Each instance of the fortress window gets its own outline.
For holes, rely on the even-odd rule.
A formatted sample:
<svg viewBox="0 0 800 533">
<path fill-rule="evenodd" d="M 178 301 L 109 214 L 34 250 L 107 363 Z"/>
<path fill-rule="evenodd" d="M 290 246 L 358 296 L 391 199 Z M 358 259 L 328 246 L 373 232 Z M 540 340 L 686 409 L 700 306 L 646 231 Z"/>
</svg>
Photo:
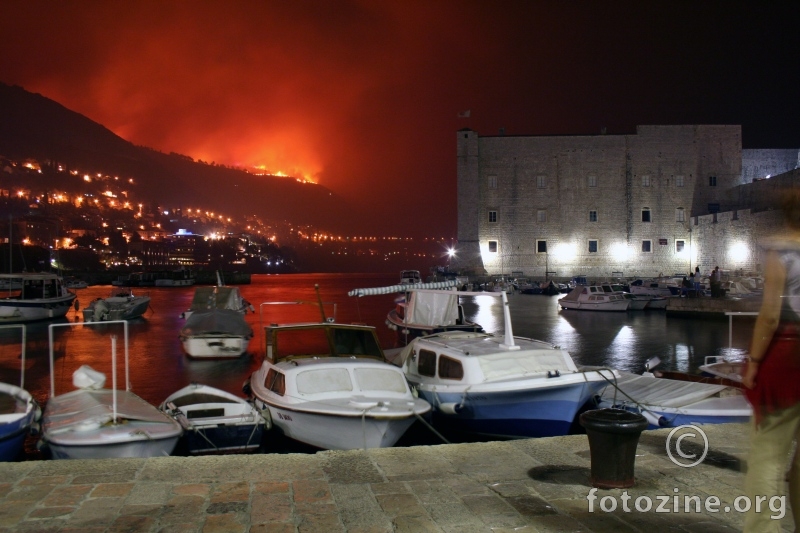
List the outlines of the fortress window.
<svg viewBox="0 0 800 533">
<path fill-rule="evenodd" d="M 643 240 L 641 249 L 643 253 L 650 253 L 652 250 L 652 242 L 649 240 Z"/>
<path fill-rule="evenodd" d="M 491 189 L 496 189 L 497 187 L 497 176 L 489 176 L 488 179 L 488 188 Z"/>
<path fill-rule="evenodd" d="M 676 176 L 675 179 L 676 187 L 684 187 L 684 176 Z"/>
<path fill-rule="evenodd" d="M 643 208 L 641 214 L 642 223 L 643 222 L 647 222 L 647 223 L 651 222 L 651 212 L 649 208 Z"/>
<path fill-rule="evenodd" d="M 680 207 L 676 209 L 676 222 L 684 222 L 685 220 L 685 213 L 683 208 L 681 207 Z"/>
<path fill-rule="evenodd" d="M 537 253 L 547 253 L 547 241 L 545 240 L 537 240 L 536 244 L 537 246 Z"/>
<path fill-rule="evenodd" d="M 588 243 L 588 252 L 591 253 L 597 253 L 598 249 L 598 241 L 596 240 L 589 240 Z"/>
<path fill-rule="evenodd" d="M 591 211 L 589 211 L 589 221 L 592 222 L 597 222 L 597 211 L 593 210 Z"/>
<path fill-rule="evenodd" d="M 676 252 L 679 253 L 683 252 L 685 248 L 685 241 L 683 240 L 676 240 Z"/>
<path fill-rule="evenodd" d="M 546 188 L 547 183 L 546 182 L 546 176 L 537 176 L 537 187 L 540 188 Z"/>
<path fill-rule="evenodd" d="M 497 253 L 498 249 L 498 245 L 497 241 L 489 241 L 488 244 L 488 251 L 491 253 Z"/>
<path fill-rule="evenodd" d="M 709 186 L 717 186 L 717 177 L 715 176 L 709 176 Z"/>
<path fill-rule="evenodd" d="M 588 187 L 596 187 L 597 185 L 597 177 L 595 176 L 588 176 Z"/>
<path fill-rule="evenodd" d="M 646 176 L 642 176 L 642 186 L 645 187 L 650 187 L 650 176 L 648 175 L 644 175 Z"/>
<path fill-rule="evenodd" d="M 495 211 L 489 211 L 488 214 L 488 219 L 489 223 L 496 223 L 497 221 L 497 212 Z"/>
<path fill-rule="evenodd" d="M 547 217 L 546 210 L 538 210 L 537 213 L 537 222 L 542 223 L 543 223 L 547 221 Z"/>
</svg>

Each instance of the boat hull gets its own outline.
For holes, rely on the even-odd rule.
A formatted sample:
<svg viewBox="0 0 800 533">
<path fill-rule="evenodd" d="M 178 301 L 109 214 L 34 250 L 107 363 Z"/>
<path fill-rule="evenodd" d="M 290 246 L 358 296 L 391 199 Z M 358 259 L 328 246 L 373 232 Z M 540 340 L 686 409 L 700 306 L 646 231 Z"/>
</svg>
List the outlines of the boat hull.
<svg viewBox="0 0 800 533">
<path fill-rule="evenodd" d="M 71 308 L 76 296 L 70 292 L 70 295 L 41 301 L 16 301 L 14 300 L 0 301 L 0 323 L 20 323 L 38 321 L 64 317 Z"/>
<path fill-rule="evenodd" d="M 566 301 L 562 300 L 558 301 L 562 308 L 566 309 L 592 311 L 617 312 L 624 312 L 628 310 L 629 305 L 628 300 L 621 300 L 617 301 L 596 303 L 575 301 Z"/>
<path fill-rule="evenodd" d="M 116 458 L 145 458 L 167 456 L 171 455 L 177 444 L 179 436 L 157 439 L 147 439 L 110 444 L 94 445 L 65 445 L 42 439 L 50 453 L 52 459 L 93 459 Z"/>
<path fill-rule="evenodd" d="M 606 386 L 606 381 L 582 381 L 554 387 L 492 392 L 454 392 L 450 393 L 418 387 L 419 395 L 434 406 L 434 425 L 447 429 L 503 438 L 522 438 L 560 436 L 568 434 L 578 412 L 599 390 Z"/>
<path fill-rule="evenodd" d="M 0 461 L 14 461 L 22 451 L 25 439 L 30 432 L 32 426 L 37 420 L 40 414 L 38 407 L 29 393 L 22 388 L 0 382 L 0 393 L 19 405 L 18 412 L 7 413 L 0 415 Z"/>
<path fill-rule="evenodd" d="M 289 438 L 321 449 L 332 450 L 341 450 L 392 447 L 416 419 L 414 413 L 410 411 L 405 417 L 382 418 L 368 415 L 363 416 L 341 416 L 284 408 L 268 404 L 260 399 L 256 399 L 256 406 L 261 409 L 268 409 L 274 424 Z"/>
</svg>

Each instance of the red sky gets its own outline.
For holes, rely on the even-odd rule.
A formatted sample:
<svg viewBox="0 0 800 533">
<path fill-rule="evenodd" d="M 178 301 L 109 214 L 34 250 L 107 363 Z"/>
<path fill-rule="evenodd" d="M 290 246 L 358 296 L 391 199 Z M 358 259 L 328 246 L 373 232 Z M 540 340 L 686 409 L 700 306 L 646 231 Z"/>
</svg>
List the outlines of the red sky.
<svg viewBox="0 0 800 533">
<path fill-rule="evenodd" d="M 637 124 L 742 123 L 745 147 L 800 147 L 799 77 L 796 58 L 800 2 L 707 2 L 390 0 L 320 1 L 53 1 L 5 0 L 0 8 L 5 25 L 0 35 L 0 81 L 35 91 L 95 120 L 129 141 L 168 152 L 177 151 L 208 162 L 246 166 L 263 165 L 270 171 L 305 176 L 365 205 L 374 214 L 375 228 L 393 227 L 393 234 L 456 236 L 456 130 L 469 126 L 484 135 L 556 134 L 631 133 Z M 458 112 L 470 109 L 470 119 L 457 119 Z"/>
</svg>

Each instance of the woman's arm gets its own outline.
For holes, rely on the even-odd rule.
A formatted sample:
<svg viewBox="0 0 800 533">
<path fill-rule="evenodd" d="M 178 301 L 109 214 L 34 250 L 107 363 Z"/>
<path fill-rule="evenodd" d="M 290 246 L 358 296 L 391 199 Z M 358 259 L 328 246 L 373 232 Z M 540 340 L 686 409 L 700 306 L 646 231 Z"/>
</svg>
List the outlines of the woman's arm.
<svg viewBox="0 0 800 533">
<path fill-rule="evenodd" d="M 755 323 L 754 329 L 749 352 L 749 359 L 743 380 L 746 387 L 753 388 L 758 371 L 758 366 L 763 358 L 780 321 L 781 307 L 781 297 L 784 289 L 786 278 L 786 271 L 775 251 L 768 251 L 765 268 L 765 280 L 762 305 Z"/>
</svg>

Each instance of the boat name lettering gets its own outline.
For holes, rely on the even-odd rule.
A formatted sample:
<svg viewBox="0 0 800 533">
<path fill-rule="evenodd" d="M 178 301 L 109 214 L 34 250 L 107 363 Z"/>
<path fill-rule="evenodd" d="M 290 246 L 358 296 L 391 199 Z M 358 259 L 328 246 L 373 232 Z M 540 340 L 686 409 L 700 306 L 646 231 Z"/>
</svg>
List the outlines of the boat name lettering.
<svg viewBox="0 0 800 533">
<path fill-rule="evenodd" d="M 283 420 L 292 421 L 292 419 L 290 415 L 288 415 L 278 412 L 277 414 L 279 419 Z"/>
</svg>

